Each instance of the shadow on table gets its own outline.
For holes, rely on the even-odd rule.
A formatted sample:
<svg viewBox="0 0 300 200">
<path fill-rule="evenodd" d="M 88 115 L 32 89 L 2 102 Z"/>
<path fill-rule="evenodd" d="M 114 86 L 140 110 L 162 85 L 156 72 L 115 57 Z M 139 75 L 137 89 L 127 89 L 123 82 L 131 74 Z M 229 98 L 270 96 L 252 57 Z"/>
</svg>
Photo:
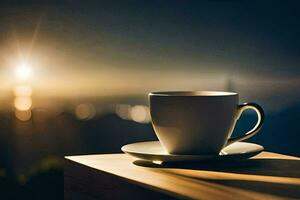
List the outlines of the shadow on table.
<svg viewBox="0 0 300 200">
<path fill-rule="evenodd" d="M 216 177 L 202 176 L 197 173 L 185 173 L 181 170 L 164 170 L 163 172 L 176 176 L 180 176 L 185 178 L 189 178 L 193 181 L 206 181 L 212 183 L 258 192 L 268 194 L 277 195 L 283 197 L 296 198 L 300 198 L 300 160 L 272 159 L 263 159 L 252 159 L 240 161 L 223 162 L 193 163 L 194 162 L 186 163 L 164 163 L 160 165 L 147 161 L 140 160 L 134 161 L 134 164 L 139 166 L 159 169 L 183 169 L 204 171 L 213 172 L 220 172 L 233 174 L 234 178 L 229 175 L 229 178 L 221 178 L 224 177 L 228 177 L 225 175 Z M 245 176 L 242 175 L 256 175 L 256 177 Z"/>
</svg>

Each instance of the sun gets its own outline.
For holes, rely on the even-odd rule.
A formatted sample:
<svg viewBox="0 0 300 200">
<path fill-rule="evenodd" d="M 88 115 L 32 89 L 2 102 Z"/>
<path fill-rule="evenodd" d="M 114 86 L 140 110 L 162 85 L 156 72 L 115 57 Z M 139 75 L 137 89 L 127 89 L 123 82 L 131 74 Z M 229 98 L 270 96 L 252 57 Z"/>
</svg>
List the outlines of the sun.
<svg viewBox="0 0 300 200">
<path fill-rule="evenodd" d="M 15 73 L 17 78 L 22 79 L 20 80 L 25 80 L 29 78 L 30 78 L 30 77 L 32 74 L 32 69 L 29 65 L 29 64 L 24 62 L 20 64 L 16 69 Z"/>
</svg>

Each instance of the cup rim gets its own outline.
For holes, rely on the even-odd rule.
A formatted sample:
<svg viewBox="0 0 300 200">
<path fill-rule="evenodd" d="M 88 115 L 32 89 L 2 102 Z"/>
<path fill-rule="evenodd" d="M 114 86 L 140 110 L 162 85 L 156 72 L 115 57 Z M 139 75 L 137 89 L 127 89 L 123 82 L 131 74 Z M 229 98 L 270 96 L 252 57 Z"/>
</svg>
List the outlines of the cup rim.
<svg viewBox="0 0 300 200">
<path fill-rule="evenodd" d="M 169 96 L 186 97 L 220 97 L 231 96 L 235 96 L 239 94 L 235 92 L 219 91 L 157 91 L 155 92 L 151 92 L 150 91 L 149 96 Z"/>
</svg>

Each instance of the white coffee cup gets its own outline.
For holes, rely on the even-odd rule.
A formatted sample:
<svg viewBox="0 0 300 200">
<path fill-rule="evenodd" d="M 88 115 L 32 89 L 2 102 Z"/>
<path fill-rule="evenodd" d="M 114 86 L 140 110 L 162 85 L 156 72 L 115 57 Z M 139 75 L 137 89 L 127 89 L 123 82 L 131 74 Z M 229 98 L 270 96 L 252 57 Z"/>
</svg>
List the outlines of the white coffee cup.
<svg viewBox="0 0 300 200">
<path fill-rule="evenodd" d="M 233 92 L 201 91 L 170 91 L 166 92 L 153 92 L 149 94 L 150 110 L 153 126 L 157 137 L 169 154 L 187 154 L 191 155 L 198 154 L 217 154 L 226 146 L 235 142 L 244 140 L 253 136 L 259 131 L 262 126 L 264 115 L 263 109 L 258 105 L 254 103 L 250 103 L 238 104 L 238 94 Z M 247 109 L 252 109 L 257 112 L 258 119 L 256 124 L 252 130 L 241 136 L 233 138 L 230 138 L 236 123 L 242 112 Z"/>
</svg>

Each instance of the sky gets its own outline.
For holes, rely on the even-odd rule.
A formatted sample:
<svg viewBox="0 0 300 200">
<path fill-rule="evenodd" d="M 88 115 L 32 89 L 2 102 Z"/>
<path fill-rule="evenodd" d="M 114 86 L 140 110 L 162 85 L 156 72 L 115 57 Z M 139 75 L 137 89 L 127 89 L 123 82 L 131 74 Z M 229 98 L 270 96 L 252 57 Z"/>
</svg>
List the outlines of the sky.
<svg viewBox="0 0 300 200">
<path fill-rule="evenodd" d="M 229 86 L 240 93 L 241 101 L 257 101 L 271 108 L 286 106 L 299 103 L 300 93 L 300 69 L 299 64 L 300 56 L 300 22 L 299 3 L 295 1 L 177 1 L 87 1 L 54 1 L 47 3 L 9 1 L 0 3 L 0 69 L 1 91 L 9 91 L 17 84 L 30 84 L 37 95 L 49 95 L 90 96 L 143 94 L 155 90 L 227 90 Z M 15 76 L 15 69 L 25 60 L 32 69 L 31 78 L 24 83 Z"/>
</svg>

